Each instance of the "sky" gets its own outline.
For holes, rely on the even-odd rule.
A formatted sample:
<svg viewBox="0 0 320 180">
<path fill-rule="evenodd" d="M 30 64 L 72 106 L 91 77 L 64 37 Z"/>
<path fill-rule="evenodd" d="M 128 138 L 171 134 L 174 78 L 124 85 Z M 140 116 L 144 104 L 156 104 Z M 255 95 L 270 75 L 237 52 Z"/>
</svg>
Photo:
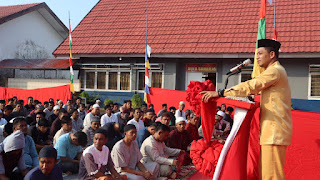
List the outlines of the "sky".
<svg viewBox="0 0 320 180">
<path fill-rule="evenodd" d="M 45 2 L 49 7 L 64 24 L 68 27 L 69 12 L 70 10 L 71 28 L 73 30 L 87 14 L 97 3 L 100 0 L 0 0 L 0 6 L 4 6 L 22 4 L 27 4 L 34 3 Z"/>
</svg>

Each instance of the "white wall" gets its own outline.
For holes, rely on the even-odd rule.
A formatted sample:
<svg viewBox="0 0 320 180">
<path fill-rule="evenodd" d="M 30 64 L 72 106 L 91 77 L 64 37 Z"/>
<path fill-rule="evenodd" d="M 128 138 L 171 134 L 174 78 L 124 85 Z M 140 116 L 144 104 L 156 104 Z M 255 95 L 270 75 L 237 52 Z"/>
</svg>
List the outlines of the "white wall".
<svg viewBox="0 0 320 180">
<path fill-rule="evenodd" d="M 51 87 L 61 86 L 63 85 L 70 84 L 70 80 L 66 79 L 31 79 L 13 78 L 8 78 L 8 88 L 30 89 L 44 88 Z M 74 80 L 74 88 L 76 92 L 79 92 L 80 90 L 80 80 Z"/>
<path fill-rule="evenodd" d="M 43 17 L 38 11 L 34 11 L 29 13 L 9 21 L 0 25 L 0 60 L 6 59 L 10 59 L 15 58 L 15 53 L 17 46 L 27 40 L 31 40 L 36 43 L 36 44 L 45 48 L 50 56 L 49 58 L 53 58 L 53 52 L 64 39 L 64 38 L 60 36 L 57 32 Z"/>
</svg>

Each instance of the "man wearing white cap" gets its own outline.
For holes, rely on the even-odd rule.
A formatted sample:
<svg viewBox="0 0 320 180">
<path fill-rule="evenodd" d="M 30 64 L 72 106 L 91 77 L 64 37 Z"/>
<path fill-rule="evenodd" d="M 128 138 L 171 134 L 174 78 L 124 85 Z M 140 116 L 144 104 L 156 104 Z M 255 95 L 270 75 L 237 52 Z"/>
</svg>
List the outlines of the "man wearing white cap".
<svg viewBox="0 0 320 180">
<path fill-rule="evenodd" d="M 26 170 L 25 163 L 25 159 L 23 153 L 23 149 L 25 145 L 25 140 L 24 135 L 22 131 L 16 131 L 10 135 L 5 139 L 3 143 L 0 144 L 0 179 L 23 179 L 23 176 L 27 174 L 28 171 Z M 14 173 L 13 172 L 13 171 L 15 167 L 19 167 L 18 168 L 22 174 L 22 177 L 20 174 Z"/>
<path fill-rule="evenodd" d="M 60 108 L 60 110 L 63 106 L 63 101 L 61 100 L 59 100 L 57 104 Z"/>
<path fill-rule="evenodd" d="M 230 130 L 230 123 L 222 119 L 225 117 L 225 113 L 221 110 L 216 113 L 215 121 L 216 119 L 215 128 L 215 135 L 222 135 L 226 133 L 226 132 Z"/>
<path fill-rule="evenodd" d="M 53 107 L 53 114 L 50 115 L 47 120 L 48 120 L 50 126 L 51 126 L 53 122 L 58 116 L 60 108 L 61 107 L 57 105 Z"/>
<path fill-rule="evenodd" d="M 192 137 L 188 131 L 186 130 L 185 129 L 187 122 L 187 120 L 186 119 L 182 117 L 178 117 L 176 120 L 176 129 L 170 132 L 169 136 L 167 140 L 167 146 L 173 148 L 184 150 L 185 150 L 186 152 L 187 148 L 193 140 Z"/>
<path fill-rule="evenodd" d="M 101 106 L 101 100 L 98 99 L 98 101 L 97 99 L 95 103 L 100 106 L 99 107 Z"/>
<path fill-rule="evenodd" d="M 95 116 L 99 116 L 100 114 L 100 106 L 98 104 L 94 104 L 92 107 L 92 111 L 86 115 L 85 119 L 84 120 L 84 128 L 88 128 L 91 127 L 91 122 L 93 117 Z"/>
<path fill-rule="evenodd" d="M 180 101 L 179 105 L 179 109 L 177 111 L 176 109 L 175 115 L 176 119 L 179 117 L 184 117 L 182 118 L 186 119 L 186 116 L 184 111 L 183 111 L 185 107 L 185 102 L 184 101 Z"/>
</svg>

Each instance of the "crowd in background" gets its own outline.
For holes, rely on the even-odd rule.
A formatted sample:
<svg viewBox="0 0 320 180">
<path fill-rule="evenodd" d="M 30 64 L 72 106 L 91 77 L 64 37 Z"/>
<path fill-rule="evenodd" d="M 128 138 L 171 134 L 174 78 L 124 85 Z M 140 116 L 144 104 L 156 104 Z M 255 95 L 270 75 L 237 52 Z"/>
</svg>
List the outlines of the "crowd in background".
<svg viewBox="0 0 320 180">
<path fill-rule="evenodd" d="M 106 104 L 103 111 L 100 99 L 88 107 L 82 104 L 82 100 L 79 96 L 73 101 L 69 100 L 65 103 L 60 100 L 51 99 L 42 103 L 29 97 L 26 104 L 21 100 L 14 97 L 6 101 L 0 99 L 0 179 L 41 179 L 49 176 L 55 179 L 62 179 L 62 173 L 73 174 L 78 174 L 79 179 L 105 179 L 109 178 L 118 179 L 147 179 L 168 178 L 176 178 L 176 166 L 192 164 L 189 153 L 191 141 L 202 138 L 201 118 L 190 110 L 185 110 L 185 103 L 181 100 L 177 109 L 173 106 L 168 108 L 166 103 L 159 112 L 155 112 L 153 105 L 144 104 L 138 108 L 132 108 L 132 102 L 127 100 L 121 105 L 117 103 Z M 212 138 L 222 141 L 228 136 L 233 124 L 232 113 L 234 109 L 223 104 L 216 110 L 216 120 Z M 13 159 L 9 162 L 5 159 Z"/>
</svg>

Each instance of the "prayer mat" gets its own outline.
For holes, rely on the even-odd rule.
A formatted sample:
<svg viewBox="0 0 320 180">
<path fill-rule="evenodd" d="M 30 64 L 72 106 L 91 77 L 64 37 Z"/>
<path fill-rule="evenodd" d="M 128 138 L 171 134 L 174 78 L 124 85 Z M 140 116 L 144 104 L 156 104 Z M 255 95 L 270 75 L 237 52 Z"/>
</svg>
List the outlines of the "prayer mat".
<svg viewBox="0 0 320 180">
<path fill-rule="evenodd" d="M 196 172 L 197 172 L 197 169 L 193 166 L 195 165 L 190 165 L 188 166 L 181 166 L 180 173 L 177 175 L 177 179 L 184 180 L 188 179 L 191 176 Z"/>
</svg>

